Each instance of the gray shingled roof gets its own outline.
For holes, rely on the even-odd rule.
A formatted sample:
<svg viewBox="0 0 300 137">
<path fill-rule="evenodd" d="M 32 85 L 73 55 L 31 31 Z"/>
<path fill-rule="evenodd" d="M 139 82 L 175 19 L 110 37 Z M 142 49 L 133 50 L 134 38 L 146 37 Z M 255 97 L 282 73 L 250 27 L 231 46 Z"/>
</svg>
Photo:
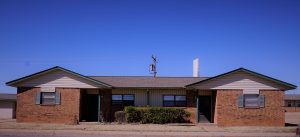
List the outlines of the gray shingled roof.
<svg viewBox="0 0 300 137">
<path fill-rule="evenodd" d="M 285 100 L 300 100 L 300 94 L 286 94 L 285 96 Z"/>
<path fill-rule="evenodd" d="M 131 87 L 142 88 L 182 88 L 189 84 L 190 84 L 201 81 L 202 80 L 207 79 L 207 77 L 156 77 L 156 78 L 149 76 L 89 76 L 90 78 L 109 84 L 113 86 L 114 87 L 122 87 L 127 88 Z"/>
<path fill-rule="evenodd" d="M 0 93 L 0 100 L 16 100 L 16 94 L 10 94 Z"/>
</svg>

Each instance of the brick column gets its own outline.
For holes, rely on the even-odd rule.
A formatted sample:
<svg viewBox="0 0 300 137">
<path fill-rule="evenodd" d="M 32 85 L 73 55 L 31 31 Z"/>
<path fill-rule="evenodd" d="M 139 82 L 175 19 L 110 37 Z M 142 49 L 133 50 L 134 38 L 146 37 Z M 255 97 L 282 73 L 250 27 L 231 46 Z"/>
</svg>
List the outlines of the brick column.
<svg viewBox="0 0 300 137">
<path fill-rule="evenodd" d="M 106 122 L 110 122 L 111 120 L 111 102 L 112 96 L 111 98 L 112 92 L 111 90 L 99 90 L 101 98 L 100 107 L 103 118 L 103 121 Z"/>
<path fill-rule="evenodd" d="M 190 122 L 195 123 L 196 123 L 196 108 L 197 110 L 196 105 L 196 98 L 198 95 L 198 91 L 196 90 L 187 90 L 186 93 L 187 104 L 187 108 L 185 110 L 191 113 L 190 120 Z"/>
</svg>

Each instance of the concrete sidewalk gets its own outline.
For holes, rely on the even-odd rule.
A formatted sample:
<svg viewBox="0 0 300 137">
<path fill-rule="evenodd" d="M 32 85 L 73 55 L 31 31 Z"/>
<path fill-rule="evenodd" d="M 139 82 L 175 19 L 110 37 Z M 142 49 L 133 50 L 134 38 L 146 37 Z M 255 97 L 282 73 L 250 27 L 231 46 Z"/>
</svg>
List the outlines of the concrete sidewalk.
<svg viewBox="0 0 300 137">
<path fill-rule="evenodd" d="M 244 132 L 250 133 L 252 132 L 261 133 L 265 132 L 282 133 L 295 133 L 297 127 L 227 127 L 225 128 L 219 127 L 213 124 L 200 124 L 196 126 L 194 125 L 178 125 L 174 124 L 170 125 L 152 124 L 125 124 L 107 123 L 109 124 L 88 123 L 77 125 L 52 124 L 48 124 L 26 123 L 16 123 L 15 120 L 0 120 L 0 129 L 14 129 L 37 130 L 73 130 L 96 131 L 134 131 L 157 132 Z"/>
<path fill-rule="evenodd" d="M 150 132 L 144 131 L 140 132 L 134 131 L 93 131 L 71 130 L 41 130 L 37 131 L 31 130 L 20 130 L 4 129 L 0 129 L 0 136 L 3 137 L 7 136 L 22 137 L 33 137 L 31 136 L 38 137 L 79 137 L 83 136 L 88 137 L 153 137 L 184 137 L 213 137 L 217 136 L 224 137 L 238 137 L 236 136 L 245 137 L 256 137 L 260 136 L 269 137 L 292 137 L 296 135 L 293 133 L 243 133 L 221 132 L 169 132 Z"/>
<path fill-rule="evenodd" d="M 151 124 L 122 124 L 110 123 L 106 124 L 92 123 L 86 123 L 78 125 L 51 124 L 24 123 L 16 123 L 15 120 L 0 120 L 0 133 L 4 133 L 2 135 L 3 137 L 6 132 L 8 137 L 10 133 L 11 134 L 15 134 L 12 132 L 19 131 L 22 133 L 14 135 L 12 136 L 21 136 L 25 133 L 32 134 L 46 134 L 50 133 L 69 134 L 75 133 L 82 134 L 107 134 L 121 136 L 125 135 L 152 136 L 159 136 L 163 135 L 172 136 L 295 136 L 296 127 L 227 127 L 225 128 L 219 127 L 214 124 L 200 124 L 196 126 L 194 125 L 187 125 L 173 124 L 169 125 Z"/>
</svg>

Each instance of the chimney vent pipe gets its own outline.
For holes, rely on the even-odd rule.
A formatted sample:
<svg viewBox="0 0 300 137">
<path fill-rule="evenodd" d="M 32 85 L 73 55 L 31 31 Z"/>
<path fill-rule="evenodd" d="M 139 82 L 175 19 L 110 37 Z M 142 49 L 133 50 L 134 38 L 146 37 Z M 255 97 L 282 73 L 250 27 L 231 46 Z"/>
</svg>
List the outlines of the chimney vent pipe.
<svg viewBox="0 0 300 137">
<path fill-rule="evenodd" d="M 193 60 L 193 77 L 199 77 L 199 58 L 197 58 Z"/>
</svg>

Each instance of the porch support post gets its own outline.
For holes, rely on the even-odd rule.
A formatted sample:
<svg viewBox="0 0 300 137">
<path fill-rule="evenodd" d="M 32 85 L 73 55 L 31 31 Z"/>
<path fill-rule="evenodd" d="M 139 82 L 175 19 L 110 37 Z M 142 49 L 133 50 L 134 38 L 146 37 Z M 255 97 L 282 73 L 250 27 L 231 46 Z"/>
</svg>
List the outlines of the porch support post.
<svg viewBox="0 0 300 137">
<path fill-rule="evenodd" d="M 148 88 L 146 92 L 147 96 L 147 106 L 150 106 L 150 92 Z"/>
<path fill-rule="evenodd" d="M 101 104 L 100 101 L 101 103 L 101 98 L 100 91 L 98 91 L 98 122 L 102 121 L 101 120 Z"/>
<path fill-rule="evenodd" d="M 196 96 L 196 124 L 200 123 L 199 122 L 199 98 L 200 97 Z"/>
</svg>

